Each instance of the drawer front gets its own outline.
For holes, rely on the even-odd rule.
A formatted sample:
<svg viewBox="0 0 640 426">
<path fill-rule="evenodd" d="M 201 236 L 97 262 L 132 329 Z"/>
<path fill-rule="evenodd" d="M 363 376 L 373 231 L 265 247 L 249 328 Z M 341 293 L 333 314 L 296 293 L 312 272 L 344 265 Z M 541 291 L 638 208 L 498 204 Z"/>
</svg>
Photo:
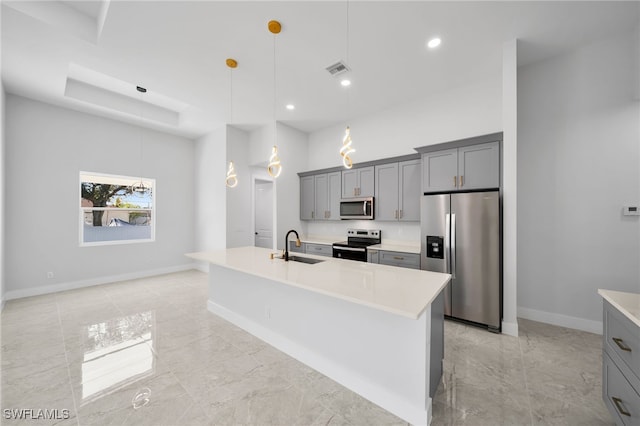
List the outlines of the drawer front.
<svg viewBox="0 0 640 426">
<path fill-rule="evenodd" d="M 607 302 L 605 300 L 604 319 L 604 337 L 607 352 L 615 353 L 626 365 L 636 377 L 636 381 L 640 379 L 640 328 L 634 324 Z"/>
<path fill-rule="evenodd" d="M 305 253 L 310 254 L 325 256 L 331 257 L 333 253 L 331 245 L 317 244 L 305 243 Z"/>
<path fill-rule="evenodd" d="M 418 254 L 397 252 L 383 251 L 379 251 L 379 263 L 382 264 L 415 269 L 420 269 L 420 257 Z"/>
<path fill-rule="evenodd" d="M 618 425 L 633 426 L 640 425 L 640 397 L 605 351 L 603 353 L 603 397 L 605 404 Z"/>
</svg>

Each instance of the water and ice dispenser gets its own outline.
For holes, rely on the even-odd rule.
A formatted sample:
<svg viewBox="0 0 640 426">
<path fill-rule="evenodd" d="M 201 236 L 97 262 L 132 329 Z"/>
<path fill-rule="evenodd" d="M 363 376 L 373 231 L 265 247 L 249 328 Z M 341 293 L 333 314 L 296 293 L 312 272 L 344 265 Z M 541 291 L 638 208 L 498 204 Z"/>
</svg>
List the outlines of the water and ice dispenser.
<svg viewBox="0 0 640 426">
<path fill-rule="evenodd" d="M 426 257 L 431 258 L 444 259 L 444 238 L 440 236 L 427 236 L 426 247 Z"/>
</svg>

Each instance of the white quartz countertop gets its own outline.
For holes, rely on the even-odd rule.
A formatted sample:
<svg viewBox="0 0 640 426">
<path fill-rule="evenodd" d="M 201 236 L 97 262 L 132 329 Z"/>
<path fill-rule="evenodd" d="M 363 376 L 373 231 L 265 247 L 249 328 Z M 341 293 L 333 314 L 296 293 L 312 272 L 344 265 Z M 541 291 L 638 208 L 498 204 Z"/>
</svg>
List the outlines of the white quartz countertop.
<svg viewBox="0 0 640 426">
<path fill-rule="evenodd" d="M 387 243 L 383 242 L 383 243 L 375 245 L 369 246 L 368 249 L 372 249 L 386 251 L 400 252 L 407 253 L 416 254 L 420 254 L 421 249 L 419 243 L 414 244 L 406 243 Z"/>
<path fill-rule="evenodd" d="M 640 294 L 623 292 L 610 290 L 599 289 L 598 293 L 613 306 L 640 328 Z"/>
<path fill-rule="evenodd" d="M 323 236 L 309 235 L 300 237 L 301 242 L 306 243 L 331 245 L 336 242 L 345 241 L 347 237 L 331 237 Z"/>
<path fill-rule="evenodd" d="M 255 247 L 234 248 L 187 254 L 191 258 L 208 262 L 259 277 L 279 282 L 385 311 L 413 319 L 417 319 L 424 310 L 439 294 L 452 277 L 448 274 L 401 268 L 391 266 L 308 255 L 295 254 L 296 256 L 307 257 L 325 260 L 315 264 L 306 264 L 292 261 L 286 262 L 281 259 L 270 259 L 268 255 L 274 251 L 268 249 Z"/>
</svg>

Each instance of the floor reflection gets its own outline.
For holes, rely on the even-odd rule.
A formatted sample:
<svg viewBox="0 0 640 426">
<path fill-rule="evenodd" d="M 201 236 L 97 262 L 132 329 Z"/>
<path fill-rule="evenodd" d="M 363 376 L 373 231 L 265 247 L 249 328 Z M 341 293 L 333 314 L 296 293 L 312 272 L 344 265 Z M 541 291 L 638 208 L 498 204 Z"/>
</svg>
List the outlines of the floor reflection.
<svg viewBox="0 0 640 426">
<path fill-rule="evenodd" d="M 155 369 L 155 362 L 153 353 L 155 322 L 155 311 L 148 311 L 116 318 L 84 327 L 83 333 L 85 337 L 84 354 L 82 366 L 82 405 L 86 404 L 111 393 L 118 389 L 133 383 L 154 373 Z"/>
</svg>

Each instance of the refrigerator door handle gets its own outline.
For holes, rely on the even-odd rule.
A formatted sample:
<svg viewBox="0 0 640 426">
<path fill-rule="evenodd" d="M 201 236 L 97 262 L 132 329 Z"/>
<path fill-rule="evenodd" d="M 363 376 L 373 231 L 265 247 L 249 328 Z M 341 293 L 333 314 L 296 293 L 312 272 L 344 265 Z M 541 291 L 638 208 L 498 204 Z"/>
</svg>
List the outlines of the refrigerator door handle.
<svg viewBox="0 0 640 426">
<path fill-rule="evenodd" d="M 452 279 L 456 279 L 456 221 L 455 214 L 451 214 L 451 269 Z"/>
<path fill-rule="evenodd" d="M 451 273 L 449 262 L 450 244 L 450 214 L 446 213 L 445 216 L 445 226 L 444 249 L 444 253 L 445 273 Z"/>
</svg>

